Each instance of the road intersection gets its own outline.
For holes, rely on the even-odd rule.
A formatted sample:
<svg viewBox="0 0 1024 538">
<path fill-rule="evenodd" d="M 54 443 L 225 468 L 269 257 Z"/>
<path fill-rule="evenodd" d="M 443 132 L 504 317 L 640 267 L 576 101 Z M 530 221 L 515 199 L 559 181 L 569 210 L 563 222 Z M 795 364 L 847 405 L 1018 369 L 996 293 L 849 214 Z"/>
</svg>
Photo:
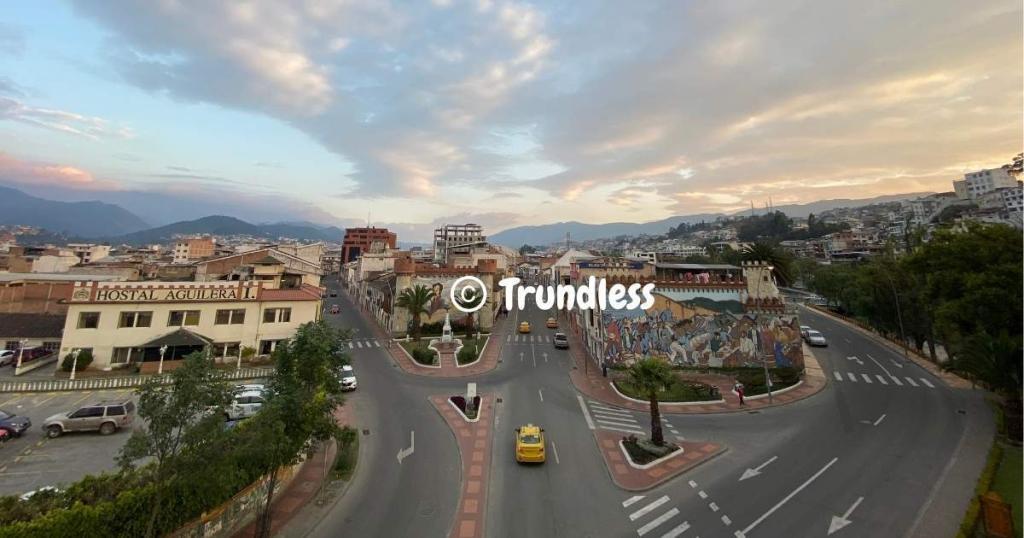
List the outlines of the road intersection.
<svg viewBox="0 0 1024 538">
<path fill-rule="evenodd" d="M 524 319 L 536 329 L 528 336 L 507 332 L 494 335 L 502 345 L 497 368 L 486 374 L 458 379 L 409 376 L 394 364 L 374 329 L 341 292 L 342 314 L 327 317 L 333 323 L 356 330 L 351 353 L 360 377 L 357 424 L 366 433 L 354 484 L 314 530 L 314 536 L 333 536 L 341 532 L 371 536 L 460 536 L 453 525 L 462 481 L 459 452 L 452 432 L 427 400 L 430 395 L 464 393 L 467 381 L 477 382 L 480 394 L 494 394 L 493 443 L 484 527 L 473 534 L 495 537 L 546 536 L 928 536 L 949 523 L 933 516 L 938 509 L 959 505 L 961 499 L 936 500 L 939 487 L 960 487 L 969 494 L 971 484 L 948 484 L 964 475 L 951 462 L 972 463 L 984 455 L 965 440 L 970 421 L 989 422 L 980 392 L 948 388 L 939 378 L 857 330 L 813 311 L 801 311 L 802 321 L 823 332 L 832 345 L 815 351 L 830 385 L 816 396 L 782 406 L 724 414 L 665 414 L 666 435 L 680 439 L 700 439 L 729 447 L 724 454 L 648 491 L 631 493 L 614 486 L 592 431 L 643 435 L 649 426 L 649 415 L 585 397 L 574 389 L 568 374 L 574 362 L 567 351 L 552 348 L 544 322 L 549 314 L 535 309 L 516 313 L 503 326 L 509 331 Z M 545 426 L 550 453 L 547 465 L 527 467 L 516 464 L 512 454 L 512 428 L 528 422 Z M 415 429 L 415 450 L 398 463 L 395 454 L 409 447 Z"/>
</svg>

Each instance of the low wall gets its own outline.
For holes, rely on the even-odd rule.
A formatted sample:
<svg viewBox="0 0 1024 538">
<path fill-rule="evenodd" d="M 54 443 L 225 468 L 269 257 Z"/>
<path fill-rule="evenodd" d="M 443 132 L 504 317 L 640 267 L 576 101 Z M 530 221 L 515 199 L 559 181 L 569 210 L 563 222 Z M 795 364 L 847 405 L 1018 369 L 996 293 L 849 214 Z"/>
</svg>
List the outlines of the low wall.
<svg viewBox="0 0 1024 538">
<path fill-rule="evenodd" d="M 59 359 L 59 352 L 55 352 L 50 355 L 27 362 L 23 362 L 21 366 L 15 368 L 14 376 L 18 376 L 23 374 L 54 363 Z"/>
</svg>

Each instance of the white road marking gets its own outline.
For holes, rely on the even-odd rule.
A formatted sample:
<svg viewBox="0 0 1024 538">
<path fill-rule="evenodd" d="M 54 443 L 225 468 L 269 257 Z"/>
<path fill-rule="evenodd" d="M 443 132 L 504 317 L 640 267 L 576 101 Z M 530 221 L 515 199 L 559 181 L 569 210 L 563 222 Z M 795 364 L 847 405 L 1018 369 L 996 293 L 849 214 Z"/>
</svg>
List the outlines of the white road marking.
<svg viewBox="0 0 1024 538">
<path fill-rule="evenodd" d="M 358 348 L 362 348 L 362 342 L 357 341 L 356 344 L 356 345 Z"/>
<path fill-rule="evenodd" d="M 592 401 L 591 406 L 596 411 L 600 411 L 605 412 L 611 414 L 619 414 L 628 415 L 632 416 L 632 412 L 618 408 L 615 408 L 593 403 Z"/>
<path fill-rule="evenodd" d="M 709 504 L 709 508 L 714 512 L 718 512 L 719 510 L 719 508 L 716 503 L 712 502 L 710 503 Z"/>
<path fill-rule="evenodd" d="M 746 469 L 739 480 L 742 481 L 753 477 L 761 474 L 761 470 L 779 458 L 776 456 L 772 456 L 772 457 L 760 465 L 752 469 L 750 468 Z"/>
<path fill-rule="evenodd" d="M 876 377 L 881 384 L 886 385 L 887 385 L 887 382 L 886 382 L 884 377 L 880 375 L 876 374 Z"/>
<path fill-rule="evenodd" d="M 629 515 L 630 521 L 634 521 L 647 514 L 663 504 L 669 501 L 669 496 L 663 496 L 653 501 L 639 510 Z"/>
<path fill-rule="evenodd" d="M 879 368 L 883 370 L 886 374 L 891 376 L 891 374 L 885 367 L 869 354 L 866 354 L 867 357 L 876 364 Z"/>
<path fill-rule="evenodd" d="M 845 342 L 849 344 L 850 343 L 851 343 L 850 339 L 845 337 L 844 338 Z"/>
<path fill-rule="evenodd" d="M 905 377 L 906 381 L 912 386 L 914 387 L 918 387 L 918 386 L 914 381 L 913 379 L 909 377 Z"/>
<path fill-rule="evenodd" d="M 851 381 L 856 382 L 857 380 L 856 376 L 855 374 L 851 372 L 847 372 L 847 374 L 849 378 Z"/>
<path fill-rule="evenodd" d="M 886 414 L 882 414 L 873 424 L 874 426 L 878 426 L 886 417 L 887 416 Z"/>
<path fill-rule="evenodd" d="M 512 340 L 512 335 L 508 335 L 506 340 L 507 342 L 511 342 Z"/>
<path fill-rule="evenodd" d="M 638 536 L 642 536 L 654 529 L 678 514 L 680 512 L 676 507 L 671 509 L 660 516 L 641 527 L 637 531 Z"/>
<path fill-rule="evenodd" d="M 414 453 L 415 444 L 414 439 L 414 431 L 410 431 L 410 447 L 406 449 L 401 449 L 398 451 L 397 458 L 399 465 L 401 465 L 404 459 L 410 456 Z"/>
<path fill-rule="evenodd" d="M 593 415 L 597 421 L 597 422 L 606 423 L 616 426 L 629 427 L 639 427 L 639 424 L 635 421 L 627 421 L 619 419 L 602 417 L 595 413 Z"/>
<path fill-rule="evenodd" d="M 697 487 L 697 483 L 695 481 L 691 480 L 688 483 L 691 488 L 695 488 Z"/>
<path fill-rule="evenodd" d="M 555 464 L 560 464 L 559 456 L 558 455 L 557 448 L 554 442 L 552 440 L 551 444 L 552 450 L 555 460 Z"/>
<path fill-rule="evenodd" d="M 622 506 L 624 507 L 628 507 L 633 504 L 644 498 L 646 496 L 641 495 L 637 495 L 637 496 L 630 497 L 630 498 L 622 502 Z"/>
<path fill-rule="evenodd" d="M 676 538 L 691 527 L 688 522 L 684 522 L 663 535 L 661 538 Z"/>
<path fill-rule="evenodd" d="M 707 494 L 702 490 L 701 489 L 698 493 L 698 494 L 702 500 L 707 498 Z"/>
<path fill-rule="evenodd" d="M 890 376 L 891 379 L 896 385 L 901 386 L 902 386 L 902 384 L 898 378 L 894 376 Z"/>
<path fill-rule="evenodd" d="M 720 517 L 724 525 L 728 526 L 731 525 L 732 521 L 731 520 L 727 515 L 724 515 Z"/>
<path fill-rule="evenodd" d="M 607 425 L 602 424 L 602 429 L 607 430 L 615 431 L 624 433 L 639 434 L 646 434 L 645 430 L 637 429 L 629 429 L 617 427 L 614 427 Z"/>
<path fill-rule="evenodd" d="M 930 388 L 935 388 L 933 384 L 928 381 L 927 379 L 923 378 L 919 378 L 922 383 L 923 383 Z"/>
<path fill-rule="evenodd" d="M 354 349 L 354 343 L 350 341 L 351 342 L 348 342 L 349 349 Z"/>
<path fill-rule="evenodd" d="M 593 421 L 587 408 L 581 396 L 577 393 L 577 398 L 589 429 L 594 431 L 595 426 Z"/>
<path fill-rule="evenodd" d="M 380 343 L 378 341 L 374 340 L 373 342 L 375 347 L 380 347 Z"/>
<path fill-rule="evenodd" d="M 541 403 L 542 402 L 544 401 L 543 392 L 542 394 L 542 389 L 538 389 L 538 392 Z"/>
<path fill-rule="evenodd" d="M 591 409 L 592 413 L 595 417 L 599 417 L 604 418 L 611 420 L 615 420 L 627 422 L 636 422 L 632 415 L 615 415 L 602 411 L 595 409 Z"/>
<path fill-rule="evenodd" d="M 743 537 L 745 536 L 797 494 L 809 485 L 832 466 L 839 459 L 835 457 L 831 461 L 813 475 L 802 484 L 790 493 L 765 513 L 741 531 L 736 532 L 736 537 Z"/>
<path fill-rule="evenodd" d="M 848 519 L 851 514 L 859 505 L 863 501 L 864 497 L 859 497 L 842 516 L 833 516 L 830 522 L 828 533 L 830 535 L 852 523 L 853 522 Z"/>
<path fill-rule="evenodd" d="M 861 374 L 866 383 L 870 384 L 873 382 L 868 374 L 861 373 L 863 374 Z"/>
<path fill-rule="evenodd" d="M 837 381 L 843 381 L 844 379 L 839 371 L 834 371 L 834 377 L 835 377 Z"/>
</svg>

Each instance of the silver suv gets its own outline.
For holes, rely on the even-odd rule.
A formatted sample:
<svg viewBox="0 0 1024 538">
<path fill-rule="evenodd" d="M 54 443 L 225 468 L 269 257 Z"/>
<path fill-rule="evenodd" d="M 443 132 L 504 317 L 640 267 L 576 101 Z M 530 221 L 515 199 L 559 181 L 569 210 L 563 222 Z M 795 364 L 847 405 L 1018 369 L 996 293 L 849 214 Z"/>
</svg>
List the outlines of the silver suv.
<svg viewBox="0 0 1024 538">
<path fill-rule="evenodd" d="M 120 400 L 118 401 L 106 401 L 82 407 L 74 411 L 53 415 L 45 420 L 43 428 L 49 438 L 55 438 L 67 432 L 98 431 L 104 435 L 112 434 L 122 428 L 130 427 L 133 421 L 135 412 L 135 404 L 130 400 Z"/>
</svg>

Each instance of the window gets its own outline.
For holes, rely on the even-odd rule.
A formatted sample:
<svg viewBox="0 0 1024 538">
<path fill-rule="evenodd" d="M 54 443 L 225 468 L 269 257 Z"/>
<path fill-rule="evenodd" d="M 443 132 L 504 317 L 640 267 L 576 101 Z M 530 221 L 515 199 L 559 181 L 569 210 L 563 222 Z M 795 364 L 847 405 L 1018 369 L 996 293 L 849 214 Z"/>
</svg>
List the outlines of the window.
<svg viewBox="0 0 1024 538">
<path fill-rule="evenodd" d="M 227 309 L 225 310 L 217 310 L 215 320 L 215 324 L 221 325 L 230 324 L 244 324 L 245 316 L 245 309 Z"/>
<path fill-rule="evenodd" d="M 187 326 L 195 326 L 199 324 L 200 316 L 200 310 L 183 310 L 181 311 L 172 311 L 169 313 L 167 325 L 176 327 Z"/>
<path fill-rule="evenodd" d="M 262 355 L 269 355 L 274 351 L 281 340 L 261 340 L 259 353 Z"/>
<path fill-rule="evenodd" d="M 111 406 L 107 408 L 107 416 L 120 416 L 125 415 L 125 410 L 123 406 Z"/>
<path fill-rule="evenodd" d="M 5 342 L 5 350 L 14 350 L 18 349 L 20 345 L 19 341 L 15 340 L 9 340 Z"/>
<path fill-rule="evenodd" d="M 124 364 L 130 362 L 131 348 L 127 347 L 114 347 L 111 357 L 111 364 Z"/>
<path fill-rule="evenodd" d="M 82 329 L 97 329 L 100 318 L 100 312 L 80 312 L 78 321 L 77 328 Z"/>
<path fill-rule="evenodd" d="M 122 312 L 119 319 L 118 328 L 150 327 L 152 319 L 152 311 L 147 312 Z"/>
<path fill-rule="evenodd" d="M 42 347 L 49 352 L 59 351 L 61 342 L 59 341 L 45 341 Z"/>
<path fill-rule="evenodd" d="M 240 342 L 227 342 L 223 343 L 213 343 L 213 357 L 228 357 L 237 358 L 240 354 Z"/>
<path fill-rule="evenodd" d="M 86 407 L 78 410 L 73 413 L 69 418 L 83 418 L 100 417 L 104 416 L 104 407 Z"/>
<path fill-rule="evenodd" d="M 290 321 L 291 308 L 268 308 L 264 310 L 263 322 L 268 323 L 280 322 L 284 323 Z"/>
</svg>

